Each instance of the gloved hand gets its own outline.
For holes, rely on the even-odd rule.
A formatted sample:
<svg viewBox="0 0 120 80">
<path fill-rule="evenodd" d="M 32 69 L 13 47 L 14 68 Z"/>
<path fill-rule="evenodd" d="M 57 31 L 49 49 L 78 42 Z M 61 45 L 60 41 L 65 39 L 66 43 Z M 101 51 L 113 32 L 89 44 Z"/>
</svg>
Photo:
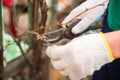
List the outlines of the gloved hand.
<svg viewBox="0 0 120 80">
<path fill-rule="evenodd" d="M 51 61 L 52 64 L 55 69 L 59 70 L 59 71 L 62 75 L 67 76 L 72 80 L 79 80 L 87 76 L 88 75 L 92 75 L 94 71 L 99 69 L 100 67 L 106 63 L 111 61 L 111 60 L 108 49 L 105 44 L 104 41 L 105 37 L 104 39 L 101 35 L 103 34 L 100 34 L 96 33 L 98 34 L 93 34 L 82 36 L 75 38 L 71 41 L 68 43 L 64 45 L 60 46 L 52 45 L 54 46 L 49 46 L 46 51 L 47 55 L 50 57 Z"/>
<path fill-rule="evenodd" d="M 82 32 L 88 28 L 91 24 L 99 20 L 99 19 L 103 14 L 107 7 L 107 5 L 109 1 L 110 0 L 96 0 L 98 1 L 94 0 L 86 0 L 86 1 L 71 11 L 71 13 L 64 19 L 62 23 L 64 24 L 70 21 L 72 19 L 79 14 L 82 14 L 80 13 L 84 12 L 83 14 L 78 16 L 79 17 L 74 18 L 77 19 L 81 19 L 81 20 L 78 24 L 73 27 L 72 32 L 73 34 L 77 34 Z M 62 26 L 65 27 L 64 25 Z M 87 11 L 85 12 L 83 11 Z M 98 5 L 100 6 L 97 6 Z"/>
</svg>

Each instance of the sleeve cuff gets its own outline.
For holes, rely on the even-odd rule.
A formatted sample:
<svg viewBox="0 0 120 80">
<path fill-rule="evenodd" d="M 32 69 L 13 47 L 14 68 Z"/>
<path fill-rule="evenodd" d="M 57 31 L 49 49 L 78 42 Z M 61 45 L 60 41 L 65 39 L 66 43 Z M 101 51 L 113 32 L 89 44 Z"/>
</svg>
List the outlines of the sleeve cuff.
<svg viewBox="0 0 120 80">
<path fill-rule="evenodd" d="M 113 61 L 115 59 L 112 53 L 112 51 L 108 42 L 105 35 L 103 34 L 105 33 L 100 32 L 100 34 L 102 37 L 106 46 L 108 52 L 111 60 Z"/>
</svg>

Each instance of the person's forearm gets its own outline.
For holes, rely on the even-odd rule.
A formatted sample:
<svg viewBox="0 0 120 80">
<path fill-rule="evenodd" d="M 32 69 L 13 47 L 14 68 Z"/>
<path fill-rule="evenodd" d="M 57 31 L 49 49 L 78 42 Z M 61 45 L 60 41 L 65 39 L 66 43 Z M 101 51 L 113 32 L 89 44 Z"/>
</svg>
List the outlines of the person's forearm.
<svg viewBox="0 0 120 80">
<path fill-rule="evenodd" d="M 113 54 L 114 58 L 120 58 L 120 31 L 115 31 L 113 32 L 105 33 L 105 35 L 107 39 Z"/>
</svg>

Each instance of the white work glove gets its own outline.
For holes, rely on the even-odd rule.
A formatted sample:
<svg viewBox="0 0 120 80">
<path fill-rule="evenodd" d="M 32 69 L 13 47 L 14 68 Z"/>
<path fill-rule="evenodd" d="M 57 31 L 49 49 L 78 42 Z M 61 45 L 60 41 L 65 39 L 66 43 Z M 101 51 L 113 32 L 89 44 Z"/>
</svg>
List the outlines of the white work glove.
<svg viewBox="0 0 120 80">
<path fill-rule="evenodd" d="M 69 20 L 70 20 L 76 16 L 77 15 L 81 13 L 86 10 L 88 10 L 89 11 L 87 11 L 81 15 L 74 19 L 81 19 L 81 20 L 78 24 L 73 27 L 72 32 L 73 34 L 77 34 L 82 32 L 88 28 L 89 26 L 97 21 L 98 21 L 105 11 L 107 7 L 109 0 L 87 0 L 80 5 L 71 11 L 71 13 L 64 19 L 62 23 L 64 24 L 65 23 L 69 22 Z M 94 6 L 98 5 L 100 6 L 98 6 L 97 7 Z M 100 5 L 99 4 L 100 4 L 102 3 L 104 4 Z M 92 8 L 94 9 L 91 9 L 90 8 Z M 90 9 L 90 10 L 89 10 L 87 9 Z M 64 25 L 63 27 L 65 27 Z M 96 7 L 94 8 L 93 7 Z"/>
<path fill-rule="evenodd" d="M 108 48 L 107 48 L 105 43 L 104 42 L 103 38 L 100 34 L 96 33 L 98 34 L 93 34 L 82 36 L 75 38 L 70 42 L 64 45 L 60 46 L 52 45 L 54 46 L 49 46 L 46 51 L 46 52 L 48 56 L 49 58 L 50 56 L 51 62 L 54 68 L 58 70 L 62 75 L 67 76 L 72 80 L 79 80 L 86 77 L 88 75 L 92 75 L 94 71 L 99 69 L 100 67 L 106 63 L 110 62 L 111 60 L 108 50 Z"/>
</svg>

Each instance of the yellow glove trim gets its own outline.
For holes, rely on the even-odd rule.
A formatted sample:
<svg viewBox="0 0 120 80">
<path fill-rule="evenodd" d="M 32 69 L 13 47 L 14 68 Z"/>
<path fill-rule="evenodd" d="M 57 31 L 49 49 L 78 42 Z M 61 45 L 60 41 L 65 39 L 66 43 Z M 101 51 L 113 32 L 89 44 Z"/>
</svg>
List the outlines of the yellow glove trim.
<svg viewBox="0 0 120 80">
<path fill-rule="evenodd" d="M 107 49 L 110 56 L 110 58 L 112 61 L 116 58 L 114 58 L 109 44 L 107 40 L 105 35 L 103 34 L 105 33 L 100 32 L 101 37 L 102 36 L 105 43 Z"/>
</svg>

